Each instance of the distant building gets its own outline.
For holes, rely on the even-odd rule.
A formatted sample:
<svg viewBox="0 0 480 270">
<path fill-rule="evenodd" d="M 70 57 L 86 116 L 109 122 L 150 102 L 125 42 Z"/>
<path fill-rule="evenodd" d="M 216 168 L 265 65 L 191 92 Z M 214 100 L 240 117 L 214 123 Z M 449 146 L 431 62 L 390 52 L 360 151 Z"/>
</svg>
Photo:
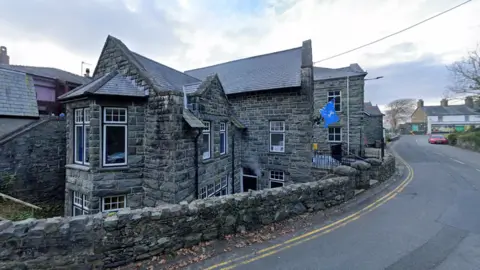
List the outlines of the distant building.
<svg viewBox="0 0 480 270">
<path fill-rule="evenodd" d="M 471 128 L 480 126 L 480 110 L 474 103 L 472 97 L 465 97 L 465 103 L 460 105 L 449 105 L 447 99 L 442 99 L 439 106 L 424 106 L 423 100 L 419 100 L 417 103 L 417 107 L 412 116 L 411 128 L 413 132 L 418 132 L 423 131 L 428 134 L 435 133 L 448 133 L 456 131 L 463 131 Z"/>
<path fill-rule="evenodd" d="M 14 71 L 26 74 L 32 79 L 39 112 L 40 114 L 49 115 L 53 114 L 58 115 L 63 111 L 61 105 L 58 101 L 57 98 L 61 95 L 83 84 L 88 83 L 91 79 L 87 77 L 77 75 L 60 69 L 49 67 L 37 67 L 31 66 L 11 65 L 7 49 L 5 46 L 0 46 L 0 70 L 7 70 Z M 8 83 L 6 81 L 0 81 L 0 85 Z"/>
</svg>

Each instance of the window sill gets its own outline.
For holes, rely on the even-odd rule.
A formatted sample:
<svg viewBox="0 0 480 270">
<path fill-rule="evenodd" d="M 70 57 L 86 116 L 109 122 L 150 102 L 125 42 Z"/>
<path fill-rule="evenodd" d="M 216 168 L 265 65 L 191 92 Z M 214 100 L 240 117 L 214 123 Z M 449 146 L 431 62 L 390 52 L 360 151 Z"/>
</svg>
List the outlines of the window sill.
<svg viewBox="0 0 480 270">
<path fill-rule="evenodd" d="M 203 159 L 202 162 L 204 164 L 208 164 L 213 162 L 216 161 L 215 158 L 211 158 L 207 159 Z"/>
<path fill-rule="evenodd" d="M 277 156 L 289 155 L 289 153 L 285 152 L 268 152 L 269 155 L 279 155 Z"/>
<path fill-rule="evenodd" d="M 122 171 L 130 169 L 128 165 L 122 165 L 120 166 L 113 166 L 103 167 L 97 168 L 97 171 L 104 171 L 102 172 L 109 171 Z"/>
<path fill-rule="evenodd" d="M 68 164 L 64 166 L 67 167 L 65 168 L 79 170 L 84 171 L 88 171 L 86 172 L 90 171 L 90 167 L 86 165 L 74 164 Z"/>
</svg>

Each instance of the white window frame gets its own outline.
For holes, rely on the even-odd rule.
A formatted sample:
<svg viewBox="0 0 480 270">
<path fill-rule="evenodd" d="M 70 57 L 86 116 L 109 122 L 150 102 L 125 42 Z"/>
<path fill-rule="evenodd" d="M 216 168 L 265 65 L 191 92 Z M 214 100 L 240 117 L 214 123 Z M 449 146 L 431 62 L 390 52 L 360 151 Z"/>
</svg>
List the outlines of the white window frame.
<svg viewBox="0 0 480 270">
<path fill-rule="evenodd" d="M 103 197 L 102 200 L 102 212 L 110 212 L 119 211 L 119 210 L 127 208 L 127 199 L 126 195 L 114 195 L 116 196 L 111 196 Z M 119 204 L 119 199 L 122 198 L 123 196 L 123 207 L 119 207 L 106 210 L 105 209 L 105 204 L 106 206 L 105 199 L 107 199 L 117 198 L 117 204 Z M 108 204 L 114 204 L 112 203 L 107 203 Z"/>
<path fill-rule="evenodd" d="M 72 216 L 75 216 L 75 208 L 77 208 L 81 210 L 82 211 L 82 215 L 87 215 L 89 214 L 89 210 L 88 206 L 89 202 L 86 196 L 87 195 L 81 194 L 82 193 L 76 191 L 72 191 Z"/>
<path fill-rule="evenodd" d="M 328 127 L 327 134 L 327 141 L 330 142 L 342 142 L 342 127 Z M 339 133 L 335 132 L 333 133 L 334 137 L 334 139 L 337 134 L 341 135 L 339 140 L 330 140 L 330 136 L 331 132 L 330 131 L 331 129 L 336 130 L 334 129 L 339 129 Z"/>
<path fill-rule="evenodd" d="M 224 147 L 224 152 L 220 152 L 221 155 L 223 155 L 227 153 L 228 152 L 227 148 L 228 146 L 227 127 L 227 123 L 225 122 L 221 122 L 220 125 L 220 137 L 223 135 L 224 137 L 224 144 L 223 149 Z M 221 139 L 220 139 L 220 143 L 221 143 Z M 220 148 L 221 150 L 221 145 Z"/>
<path fill-rule="evenodd" d="M 73 133 L 74 141 L 74 152 L 73 150 L 74 157 L 74 163 L 82 165 L 88 165 L 91 164 L 85 160 L 88 154 L 86 147 L 88 140 L 87 127 L 90 128 L 90 108 L 79 108 L 74 110 L 74 129 Z M 83 148 L 82 159 L 84 160 L 78 160 L 77 158 L 78 148 L 77 150 L 78 143 L 77 145 L 78 140 L 77 129 L 78 127 L 82 127 L 82 134 L 83 140 L 82 144 Z"/>
<path fill-rule="evenodd" d="M 273 121 L 270 121 L 269 126 L 270 126 L 269 143 L 269 152 L 278 153 L 284 153 L 285 151 L 285 141 L 286 137 L 285 130 L 285 121 L 282 121 L 277 120 Z M 283 145 L 281 146 L 274 146 L 276 147 L 280 147 L 279 149 L 277 148 L 273 148 L 272 143 L 272 135 L 275 134 L 279 134 L 283 135 Z M 280 130 L 272 129 L 274 123 L 278 123 L 278 122 L 282 123 L 282 129 Z"/>
<path fill-rule="evenodd" d="M 207 197 L 207 186 L 205 186 L 201 188 L 200 191 L 200 196 L 199 194 L 200 199 L 208 198 Z"/>
<path fill-rule="evenodd" d="M 204 135 L 208 135 L 208 152 L 203 152 L 203 154 L 202 155 L 204 160 L 209 159 L 212 157 L 211 150 L 212 150 L 211 143 L 211 122 L 209 121 L 204 121 L 204 126 L 205 124 L 206 128 L 202 130 L 202 137 L 203 139 Z"/>
<path fill-rule="evenodd" d="M 104 167 L 126 166 L 128 163 L 128 112 L 127 108 L 109 107 L 103 107 L 103 125 L 102 132 L 103 130 L 102 143 L 102 163 Z M 122 163 L 107 164 L 106 141 L 107 138 L 106 133 L 107 127 L 124 127 L 125 137 L 124 143 L 125 149 L 125 161 Z M 107 120 L 107 110 L 120 110 L 125 112 L 125 118 L 123 121 L 119 120 L 117 121 L 111 120 Z"/>
<path fill-rule="evenodd" d="M 285 187 L 285 174 L 283 171 L 279 171 L 271 170 L 269 176 L 269 185 L 271 189 L 272 187 L 272 182 L 279 183 L 281 183 L 283 188 L 284 185 Z"/>
<path fill-rule="evenodd" d="M 337 102 L 339 106 L 339 110 L 337 110 L 335 109 L 336 112 L 341 112 L 342 110 L 342 99 L 341 95 L 342 91 L 338 90 L 330 90 L 332 91 L 328 91 L 327 96 L 327 102 L 331 102 L 329 101 L 333 98 L 335 98 L 334 107 Z M 339 92 L 338 93 L 338 94 L 335 93 Z"/>
</svg>

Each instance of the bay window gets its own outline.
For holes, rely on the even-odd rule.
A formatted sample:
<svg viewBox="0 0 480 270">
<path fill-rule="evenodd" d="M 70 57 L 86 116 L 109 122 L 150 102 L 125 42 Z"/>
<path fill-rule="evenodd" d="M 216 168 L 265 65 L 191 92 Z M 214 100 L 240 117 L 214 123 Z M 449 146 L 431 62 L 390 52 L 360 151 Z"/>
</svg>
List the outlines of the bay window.
<svg viewBox="0 0 480 270">
<path fill-rule="evenodd" d="M 102 140 L 103 148 L 103 166 L 116 166 L 127 165 L 127 109 L 123 108 L 103 108 L 103 136 Z"/>
</svg>

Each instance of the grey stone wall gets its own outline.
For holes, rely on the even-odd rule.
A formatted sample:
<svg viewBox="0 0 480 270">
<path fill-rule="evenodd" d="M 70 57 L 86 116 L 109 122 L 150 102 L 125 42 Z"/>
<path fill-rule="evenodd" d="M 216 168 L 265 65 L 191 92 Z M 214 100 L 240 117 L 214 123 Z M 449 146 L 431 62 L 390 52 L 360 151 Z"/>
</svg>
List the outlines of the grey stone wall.
<svg viewBox="0 0 480 270">
<path fill-rule="evenodd" d="M 65 215 L 72 215 L 72 192 L 76 191 L 87 196 L 89 203 L 89 209 L 92 214 L 101 211 L 101 201 L 103 197 L 119 195 L 126 195 L 126 201 L 127 207 L 137 208 L 142 206 L 143 194 L 143 164 L 144 150 L 143 146 L 144 134 L 144 114 L 145 107 L 143 102 L 139 101 L 120 101 L 93 100 L 91 101 L 80 101 L 66 104 L 67 116 L 67 136 L 68 140 L 67 149 L 67 159 L 68 163 L 66 173 L 65 206 Z M 103 128 L 102 123 L 103 107 L 112 107 L 127 108 L 127 166 L 117 167 L 102 167 L 102 138 Z M 74 163 L 74 135 L 73 131 L 74 127 L 74 110 L 77 108 L 86 108 L 90 108 L 90 131 L 88 135 L 89 145 L 89 165 L 79 165 Z"/>
<path fill-rule="evenodd" d="M 269 170 L 284 171 L 286 184 L 311 181 L 312 153 L 311 149 L 312 145 L 312 97 L 301 90 L 295 89 L 287 89 L 285 90 L 272 90 L 261 92 L 248 93 L 228 96 L 238 117 L 247 127 L 242 144 L 242 166 L 250 168 L 258 173 L 259 189 L 269 187 Z M 269 146 L 270 138 L 270 121 L 285 121 L 285 153 L 270 152 Z"/>
<path fill-rule="evenodd" d="M 66 155 L 65 142 L 65 121 L 54 118 L 50 118 L 49 120 L 38 125 L 29 127 L 18 135 L 5 141 L 0 144 L 0 192 L 10 195 L 17 198 L 42 207 L 56 206 L 60 206 L 53 214 L 58 215 L 63 210 L 61 206 L 64 199 L 65 179 L 65 159 Z"/>
<path fill-rule="evenodd" d="M 201 85 L 195 94 L 191 94 L 188 98 L 194 113 L 201 120 L 210 122 L 211 128 L 210 135 L 211 157 L 207 159 L 203 159 L 203 136 L 198 137 L 199 148 L 199 172 L 200 176 L 198 188 L 200 190 L 218 182 L 226 177 L 228 180 L 228 189 L 231 193 L 232 165 L 232 160 L 236 159 L 234 173 L 235 180 L 234 185 L 234 192 L 240 192 L 241 156 L 241 147 L 240 140 L 242 133 L 232 124 L 231 117 L 234 114 L 233 109 L 227 97 L 217 76 L 210 76 Z M 220 124 L 225 122 L 226 126 L 227 146 L 224 154 L 220 153 Z M 236 140 L 235 150 L 233 148 L 232 141 L 235 136 Z M 235 158 L 231 155 L 235 153 Z"/>
<path fill-rule="evenodd" d="M 349 109 L 350 119 L 350 145 L 351 151 L 356 150 L 355 152 L 362 150 L 363 140 L 364 97 L 364 76 L 349 77 L 349 101 L 350 105 Z M 330 125 L 332 127 L 342 127 L 342 141 L 346 144 L 348 131 L 347 124 L 347 78 L 342 78 L 323 80 L 316 80 L 314 83 L 314 112 L 315 116 L 319 115 L 319 110 L 325 106 L 328 101 L 328 91 L 341 91 L 341 112 L 337 112 L 340 118 L 340 122 Z M 328 142 L 328 129 L 324 128 L 322 121 L 319 125 L 315 125 L 314 130 L 314 140 L 318 145 L 319 150 L 329 150 L 332 143 Z"/>
<path fill-rule="evenodd" d="M 0 268 L 5 269 L 19 268 L 24 269 L 60 268 L 65 267 L 72 268 L 113 267 L 197 244 L 201 241 L 207 241 L 238 231 L 255 229 L 260 226 L 283 220 L 289 217 L 301 214 L 307 211 L 320 210 L 340 204 L 354 196 L 354 183 L 346 177 L 338 177 L 323 181 L 297 184 L 286 187 L 246 193 L 242 193 L 215 198 L 154 208 L 147 208 L 135 210 L 123 210 L 114 215 L 101 214 L 66 218 L 54 218 L 43 220 L 28 219 L 20 222 L 0 221 Z"/>
<path fill-rule="evenodd" d="M 369 116 L 365 115 L 364 118 L 364 132 L 366 140 L 368 145 L 375 145 L 376 141 L 380 141 L 383 137 L 383 117 L 382 115 L 376 116 Z"/>
</svg>

